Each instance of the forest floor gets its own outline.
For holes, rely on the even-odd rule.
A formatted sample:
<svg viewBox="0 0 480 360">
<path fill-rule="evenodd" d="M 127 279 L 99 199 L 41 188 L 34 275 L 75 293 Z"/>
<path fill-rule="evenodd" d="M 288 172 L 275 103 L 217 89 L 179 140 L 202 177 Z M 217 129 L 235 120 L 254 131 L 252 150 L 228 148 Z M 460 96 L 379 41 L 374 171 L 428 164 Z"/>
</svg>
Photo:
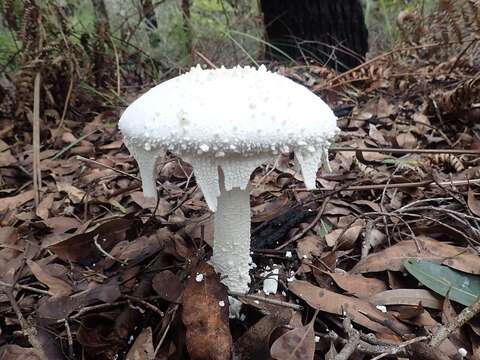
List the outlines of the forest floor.
<svg viewBox="0 0 480 360">
<path fill-rule="evenodd" d="M 124 107 L 105 105 L 106 96 L 97 90 L 103 105 L 94 97 L 76 97 L 72 118 L 59 105 L 56 112 L 41 105 L 43 96 L 55 99 L 55 91 L 71 92 L 67 81 L 62 91 L 41 78 L 26 96 L 33 111 L 24 111 L 24 117 L 2 116 L 0 122 L 0 359 L 229 359 L 232 352 L 235 359 L 332 359 L 396 357 L 426 359 L 469 358 L 480 359 L 480 322 L 478 317 L 480 288 L 480 51 L 478 38 L 457 47 L 441 44 L 405 45 L 380 55 L 341 75 L 316 64 L 289 66 L 268 63 L 268 67 L 304 85 L 321 96 L 335 111 L 341 131 L 330 149 L 331 172 L 318 170 L 318 190 L 306 191 L 300 175 L 294 171 L 292 158 L 286 153 L 277 163 L 267 163 L 252 174 L 252 252 L 257 267 L 252 273 L 251 295 L 235 296 L 244 303 L 240 319 L 228 319 L 227 291 L 206 261 L 211 252 L 213 216 L 204 202 L 189 165 L 166 153 L 158 166 L 159 201 L 156 205 L 143 197 L 136 163 L 125 148 L 116 124 Z M 279 269 L 277 293 L 266 295 L 262 292 L 264 279 L 272 276 L 273 269 Z M 140 94 L 130 89 L 128 102 Z"/>
</svg>

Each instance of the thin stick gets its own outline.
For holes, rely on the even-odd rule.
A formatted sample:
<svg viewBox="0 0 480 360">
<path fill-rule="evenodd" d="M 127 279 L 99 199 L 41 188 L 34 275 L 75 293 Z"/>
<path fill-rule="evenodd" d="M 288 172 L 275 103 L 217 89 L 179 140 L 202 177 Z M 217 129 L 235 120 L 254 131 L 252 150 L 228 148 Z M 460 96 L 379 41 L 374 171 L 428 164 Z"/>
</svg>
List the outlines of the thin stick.
<svg viewBox="0 0 480 360">
<path fill-rule="evenodd" d="M 33 120 L 33 179 L 34 197 L 35 207 L 38 208 L 40 201 L 41 179 L 40 156 L 40 92 L 41 76 L 39 72 L 35 75 L 34 86 Z"/>
<path fill-rule="evenodd" d="M 348 147 L 331 147 L 328 151 L 332 153 L 341 152 L 358 152 L 356 151 L 365 152 L 392 153 L 393 154 L 446 154 L 469 155 L 480 155 L 480 150 L 462 149 L 411 149 L 389 148 L 378 148 L 360 147 L 356 148 Z"/>
<path fill-rule="evenodd" d="M 359 331 L 354 328 L 348 315 L 349 314 L 344 314 L 343 326 L 345 331 L 348 335 L 348 340 L 339 353 L 335 356 L 334 360 L 348 360 L 354 353 L 357 349 L 360 343 L 360 335 Z"/>
<path fill-rule="evenodd" d="M 133 179 L 141 182 L 141 179 L 135 176 L 105 164 L 98 162 L 94 160 L 83 157 L 84 156 L 76 155 L 75 159 L 80 161 L 89 163 L 106 168 Z"/>
<path fill-rule="evenodd" d="M 73 77 L 71 77 L 68 90 L 67 89 L 67 94 L 64 105 L 61 118 L 58 126 L 55 132 L 55 135 L 57 135 L 62 127 L 65 119 L 68 107 L 70 100 L 71 95 L 73 88 Z"/>
<path fill-rule="evenodd" d="M 40 294 L 44 295 L 53 296 L 54 294 L 48 291 L 40 289 L 35 288 L 30 286 L 19 284 L 10 284 L 3 281 L 0 281 L 0 286 L 3 286 L 20 290 L 20 289 L 27 290 Z"/>
<path fill-rule="evenodd" d="M 87 134 L 83 135 L 76 140 L 66 146 L 56 153 L 51 159 L 54 160 L 58 159 L 60 157 L 65 153 L 72 148 L 91 135 L 92 135 L 97 132 L 101 132 L 101 130 L 100 129 L 96 129 L 91 132 Z"/>
<path fill-rule="evenodd" d="M 437 332 L 433 335 L 429 344 L 433 348 L 437 347 L 453 332 L 458 329 L 465 324 L 474 317 L 480 312 L 480 297 L 475 302 L 464 309 L 451 321 L 439 328 Z"/>
<path fill-rule="evenodd" d="M 194 53 L 200 57 L 206 63 L 213 69 L 217 69 L 217 66 L 202 53 L 200 51 L 196 50 L 194 50 Z"/>
<path fill-rule="evenodd" d="M 11 288 L 8 288 L 5 292 L 14 311 L 24 333 L 27 337 L 30 343 L 35 350 L 37 350 L 39 358 L 42 360 L 49 360 L 45 353 L 41 342 L 37 336 L 37 329 L 26 320 L 21 311 L 17 303 L 14 295 Z"/>
<path fill-rule="evenodd" d="M 98 236 L 97 234 L 94 238 L 94 243 L 98 250 L 106 257 L 110 259 L 120 263 L 125 266 L 129 264 L 125 261 L 120 260 L 116 258 L 103 249 L 99 243 L 98 242 Z"/>
<path fill-rule="evenodd" d="M 118 54 L 116 46 L 113 40 L 113 38 L 110 38 L 114 52 L 115 59 L 116 65 L 117 86 L 117 96 L 121 97 L 121 86 L 120 67 L 120 63 Z"/>
<path fill-rule="evenodd" d="M 385 352 L 373 358 L 372 360 L 378 360 L 386 356 L 390 355 L 394 355 L 398 353 L 405 348 L 415 343 L 417 343 L 428 339 L 428 337 L 426 336 L 421 336 L 414 338 L 401 343 L 397 345 L 393 345 L 391 346 L 391 350 L 387 352 Z"/>
<path fill-rule="evenodd" d="M 262 302 L 280 306 L 287 307 L 297 310 L 301 310 L 304 308 L 300 305 L 294 304 L 287 302 L 279 300 L 274 299 L 270 299 L 262 296 L 257 295 L 245 294 L 235 291 L 230 291 L 229 289 L 228 294 L 232 296 L 243 297 L 247 299 L 257 300 Z"/>
<path fill-rule="evenodd" d="M 179 307 L 179 306 L 177 303 L 173 308 L 171 312 L 171 317 L 170 317 L 167 325 L 155 349 L 154 354 L 154 358 L 156 358 L 156 356 L 158 353 L 163 343 L 170 328 L 172 322 Z"/>
<path fill-rule="evenodd" d="M 68 344 L 69 354 L 70 359 L 74 359 L 75 357 L 75 355 L 73 347 L 73 339 L 70 327 L 67 319 L 65 319 L 64 323 L 67 335 L 67 340 Z"/>
<path fill-rule="evenodd" d="M 98 162 L 94 160 L 83 157 L 83 156 L 78 155 L 74 158 L 77 160 L 85 162 L 90 163 L 106 168 L 123 175 L 135 180 L 141 182 L 142 180 L 136 176 L 130 174 L 102 163 Z M 166 188 L 159 182 L 156 183 L 164 190 L 166 190 Z"/>
<path fill-rule="evenodd" d="M 434 183 L 434 180 L 428 180 L 417 182 L 385 184 L 363 185 L 345 187 L 340 189 L 332 188 L 320 188 L 311 191 L 340 191 L 338 192 L 347 191 L 353 191 L 376 190 L 382 190 L 385 188 L 393 189 L 408 188 L 424 187 L 429 186 L 429 187 L 448 186 L 463 186 L 472 184 L 479 185 L 480 183 L 480 178 L 475 178 L 477 179 L 463 180 L 449 181 Z M 307 191 L 303 189 L 299 191 Z"/>
<path fill-rule="evenodd" d="M 96 305 L 89 306 L 81 308 L 77 313 L 69 317 L 67 318 L 71 320 L 72 320 L 76 319 L 85 313 L 97 310 L 102 310 L 108 308 L 127 304 L 129 302 L 127 301 L 116 301 L 118 302 L 108 303 L 104 303 Z M 59 323 L 64 323 L 65 319 L 60 319 L 55 322 Z"/>
<path fill-rule="evenodd" d="M 145 306 L 150 309 L 156 313 L 161 317 L 164 317 L 164 312 L 154 305 L 144 300 L 137 297 L 125 294 L 124 293 L 123 297 L 130 300 L 141 304 Z"/>
</svg>

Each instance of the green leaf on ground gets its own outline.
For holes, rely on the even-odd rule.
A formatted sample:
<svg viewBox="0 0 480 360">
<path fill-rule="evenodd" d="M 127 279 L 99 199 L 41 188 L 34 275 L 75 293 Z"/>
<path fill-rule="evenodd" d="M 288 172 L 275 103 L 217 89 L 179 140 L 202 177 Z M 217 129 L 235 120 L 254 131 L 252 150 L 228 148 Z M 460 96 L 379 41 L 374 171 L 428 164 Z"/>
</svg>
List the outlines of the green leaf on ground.
<svg viewBox="0 0 480 360">
<path fill-rule="evenodd" d="M 473 275 L 454 270 L 446 266 L 437 264 L 432 262 L 413 259 L 405 260 L 404 265 L 408 272 L 412 275 L 421 283 L 428 288 L 443 296 L 447 296 L 454 301 L 467 306 L 475 302 L 480 294 L 480 276 Z"/>
</svg>

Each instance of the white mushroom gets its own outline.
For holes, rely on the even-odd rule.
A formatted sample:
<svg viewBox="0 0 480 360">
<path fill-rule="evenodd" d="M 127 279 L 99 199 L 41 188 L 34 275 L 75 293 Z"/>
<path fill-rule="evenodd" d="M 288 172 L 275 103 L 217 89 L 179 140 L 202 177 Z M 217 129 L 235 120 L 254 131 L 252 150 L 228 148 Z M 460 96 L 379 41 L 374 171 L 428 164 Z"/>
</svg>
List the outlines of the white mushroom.
<svg viewBox="0 0 480 360">
<path fill-rule="evenodd" d="M 307 188 L 312 189 L 316 187 L 316 174 L 319 164 L 326 161 L 329 142 L 337 132 L 336 118 L 331 110 L 321 99 L 304 87 L 287 78 L 267 70 L 262 65 L 258 70 L 250 67 L 237 67 L 230 69 L 203 70 L 198 66 L 189 72 L 154 87 L 130 105 L 123 114 L 119 123 L 126 145 L 139 165 L 145 197 L 156 197 L 155 175 L 155 165 L 162 149 L 167 149 L 191 164 L 198 184 L 210 209 L 215 212 L 213 263 L 217 272 L 226 277 L 224 283 L 233 291 L 246 292 L 250 281 L 249 270 L 251 265 L 250 248 L 250 209 L 248 185 L 252 171 L 267 160 L 282 152 L 293 150 Z"/>
</svg>

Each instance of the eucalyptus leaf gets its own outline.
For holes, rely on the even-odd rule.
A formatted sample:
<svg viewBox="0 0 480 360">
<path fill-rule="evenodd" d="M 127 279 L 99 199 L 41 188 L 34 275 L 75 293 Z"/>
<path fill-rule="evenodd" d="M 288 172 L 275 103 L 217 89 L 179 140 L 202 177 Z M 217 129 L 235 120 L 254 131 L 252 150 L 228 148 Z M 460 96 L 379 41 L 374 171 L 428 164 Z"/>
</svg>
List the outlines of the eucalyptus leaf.
<svg viewBox="0 0 480 360">
<path fill-rule="evenodd" d="M 328 221 L 321 218 L 320 221 L 320 223 L 318 231 L 319 231 L 318 235 L 319 235 L 321 239 L 324 239 L 327 234 L 331 231 L 333 227 L 332 226 Z"/>
<path fill-rule="evenodd" d="M 477 297 L 480 296 L 480 276 L 472 275 L 454 270 L 446 266 L 437 264 L 432 262 L 415 259 L 410 259 L 405 261 L 404 265 L 408 272 L 412 275 L 421 283 L 428 288 L 443 296 L 447 296 L 452 300 L 466 306 L 470 305 L 477 300 Z"/>
</svg>

